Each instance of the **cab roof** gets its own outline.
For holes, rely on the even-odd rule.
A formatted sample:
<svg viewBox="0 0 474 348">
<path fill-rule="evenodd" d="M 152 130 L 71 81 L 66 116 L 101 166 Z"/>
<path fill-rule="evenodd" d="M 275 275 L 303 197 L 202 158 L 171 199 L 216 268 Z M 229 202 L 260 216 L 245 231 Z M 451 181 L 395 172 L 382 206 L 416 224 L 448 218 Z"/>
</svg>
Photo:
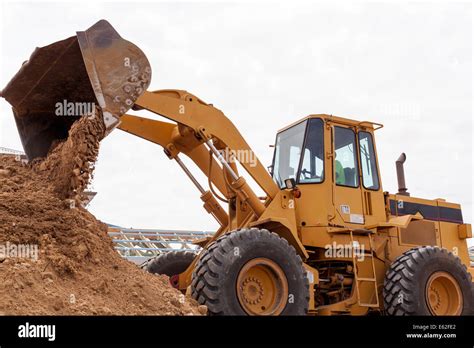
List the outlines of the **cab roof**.
<svg viewBox="0 0 474 348">
<path fill-rule="evenodd" d="M 287 126 L 277 131 L 281 132 L 294 126 L 295 125 L 300 123 L 308 119 L 317 118 L 323 119 L 326 122 L 330 122 L 332 123 L 365 129 L 377 130 L 383 127 L 383 125 L 379 123 L 368 121 L 362 121 L 351 119 L 341 117 L 332 115 L 324 114 L 311 114 L 294 122 Z"/>
</svg>

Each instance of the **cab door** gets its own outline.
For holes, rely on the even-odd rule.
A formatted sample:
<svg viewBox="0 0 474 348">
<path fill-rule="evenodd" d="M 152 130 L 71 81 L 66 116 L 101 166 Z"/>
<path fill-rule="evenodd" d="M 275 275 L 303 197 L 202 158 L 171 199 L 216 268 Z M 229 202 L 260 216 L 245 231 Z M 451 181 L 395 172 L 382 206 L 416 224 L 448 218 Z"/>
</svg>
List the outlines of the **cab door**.
<svg viewBox="0 0 474 348">
<path fill-rule="evenodd" d="M 373 136 L 373 131 L 360 130 L 358 133 L 360 168 L 361 178 L 361 188 L 363 196 L 363 200 L 365 223 L 368 225 L 372 225 L 381 221 L 385 221 L 386 217 L 384 196 L 380 178 L 377 160 L 375 144 Z"/>
<path fill-rule="evenodd" d="M 333 198 L 335 215 L 333 222 L 343 225 L 352 224 L 361 225 L 365 223 L 362 194 L 359 171 L 357 137 L 353 128 L 335 124 L 332 128 L 332 144 L 333 194 Z"/>
</svg>

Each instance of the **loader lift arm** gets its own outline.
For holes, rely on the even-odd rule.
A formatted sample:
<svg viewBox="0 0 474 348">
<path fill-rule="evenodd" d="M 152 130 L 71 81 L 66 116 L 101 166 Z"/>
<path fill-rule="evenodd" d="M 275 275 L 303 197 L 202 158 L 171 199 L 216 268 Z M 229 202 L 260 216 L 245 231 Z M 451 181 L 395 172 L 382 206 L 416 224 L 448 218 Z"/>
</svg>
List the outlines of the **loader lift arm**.
<svg viewBox="0 0 474 348">
<path fill-rule="evenodd" d="M 176 122 L 170 123 L 129 115 L 123 115 L 118 128 L 122 130 L 160 145 L 164 148 L 166 155 L 171 159 L 175 159 L 198 188 L 205 205 L 206 210 L 214 216 L 222 227 L 228 226 L 232 228 L 239 227 L 243 221 L 255 220 L 265 211 L 265 205 L 271 202 L 278 192 L 278 188 L 265 168 L 255 156 L 252 150 L 235 126 L 222 112 L 211 105 L 205 103 L 195 96 L 185 91 L 177 90 L 160 90 L 162 91 L 146 92 L 135 102 L 135 109 L 145 109 Z M 228 201 L 236 200 L 232 206 L 248 205 L 252 211 L 240 212 L 239 218 L 234 221 L 224 221 L 229 218 L 211 192 L 205 191 L 185 166 L 179 156 L 180 152 L 189 157 L 209 179 L 209 183 L 215 186 Z M 264 203 L 249 186 L 243 177 L 239 176 L 236 164 L 223 158 L 218 151 L 227 148 L 229 152 L 250 154 L 237 159 L 242 166 L 262 189 L 267 195 Z M 254 158 L 254 161 L 244 160 Z M 210 157 L 209 152 L 215 155 Z"/>
<path fill-rule="evenodd" d="M 205 103 L 185 91 L 177 91 L 163 90 L 165 91 L 145 92 L 134 104 L 178 123 L 189 127 L 193 129 L 198 139 L 202 142 L 207 142 L 212 139 L 216 139 L 221 143 L 218 148 L 223 149 L 226 147 L 234 151 L 246 151 L 253 154 L 253 151 L 233 123 L 219 110 L 211 105 Z M 261 162 L 256 157 L 256 163 L 251 163 L 251 161 L 242 161 L 240 162 L 245 169 L 271 199 L 274 198 L 279 189 Z"/>
</svg>

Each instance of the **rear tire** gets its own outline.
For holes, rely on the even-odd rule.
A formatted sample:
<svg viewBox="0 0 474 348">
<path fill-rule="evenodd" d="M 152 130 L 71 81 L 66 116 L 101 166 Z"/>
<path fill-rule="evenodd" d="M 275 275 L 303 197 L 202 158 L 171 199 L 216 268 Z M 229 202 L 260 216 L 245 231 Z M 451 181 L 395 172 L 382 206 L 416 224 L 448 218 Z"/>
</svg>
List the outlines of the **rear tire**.
<svg viewBox="0 0 474 348">
<path fill-rule="evenodd" d="M 156 274 L 161 274 L 166 275 L 170 277 L 181 273 L 185 271 L 192 262 L 196 256 L 193 252 L 187 251 L 172 251 L 170 252 L 164 253 L 157 256 L 149 262 L 146 266 L 146 270 L 151 273 Z"/>
<path fill-rule="evenodd" d="M 207 306 L 210 315 L 307 315 L 309 300 L 309 285 L 306 272 L 301 259 L 292 246 L 284 239 L 269 231 L 253 228 L 240 230 L 226 234 L 217 239 L 208 249 L 204 250 L 194 271 L 191 289 L 193 298 L 203 305 Z"/>
<path fill-rule="evenodd" d="M 462 264 L 460 259 L 446 249 L 432 246 L 425 246 L 412 249 L 404 253 L 393 262 L 386 274 L 383 292 L 385 313 L 389 315 L 401 316 L 408 315 L 474 315 L 474 300 L 472 278 L 465 265 Z"/>
</svg>

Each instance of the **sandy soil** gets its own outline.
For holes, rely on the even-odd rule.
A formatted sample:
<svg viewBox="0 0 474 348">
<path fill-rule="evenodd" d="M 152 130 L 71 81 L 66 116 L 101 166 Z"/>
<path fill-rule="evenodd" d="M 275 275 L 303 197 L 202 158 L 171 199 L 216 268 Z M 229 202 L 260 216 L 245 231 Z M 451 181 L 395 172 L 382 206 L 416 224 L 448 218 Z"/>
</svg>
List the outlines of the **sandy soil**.
<svg viewBox="0 0 474 348">
<path fill-rule="evenodd" d="M 197 315 L 206 313 L 206 309 L 170 286 L 168 278 L 147 273 L 132 263 L 123 259 L 114 249 L 105 225 L 78 204 L 83 192 L 91 178 L 98 152 L 99 142 L 105 132 L 101 120 L 84 117 L 71 128 L 68 140 L 57 145 L 50 153 L 46 159 L 27 164 L 8 156 L 0 156 L 0 280 L 0 314 L 11 315 L 96 315 L 120 315 L 131 314 L 154 315 Z M 27 256 L 15 254 L 14 248 L 25 247 L 29 252 Z"/>
</svg>

